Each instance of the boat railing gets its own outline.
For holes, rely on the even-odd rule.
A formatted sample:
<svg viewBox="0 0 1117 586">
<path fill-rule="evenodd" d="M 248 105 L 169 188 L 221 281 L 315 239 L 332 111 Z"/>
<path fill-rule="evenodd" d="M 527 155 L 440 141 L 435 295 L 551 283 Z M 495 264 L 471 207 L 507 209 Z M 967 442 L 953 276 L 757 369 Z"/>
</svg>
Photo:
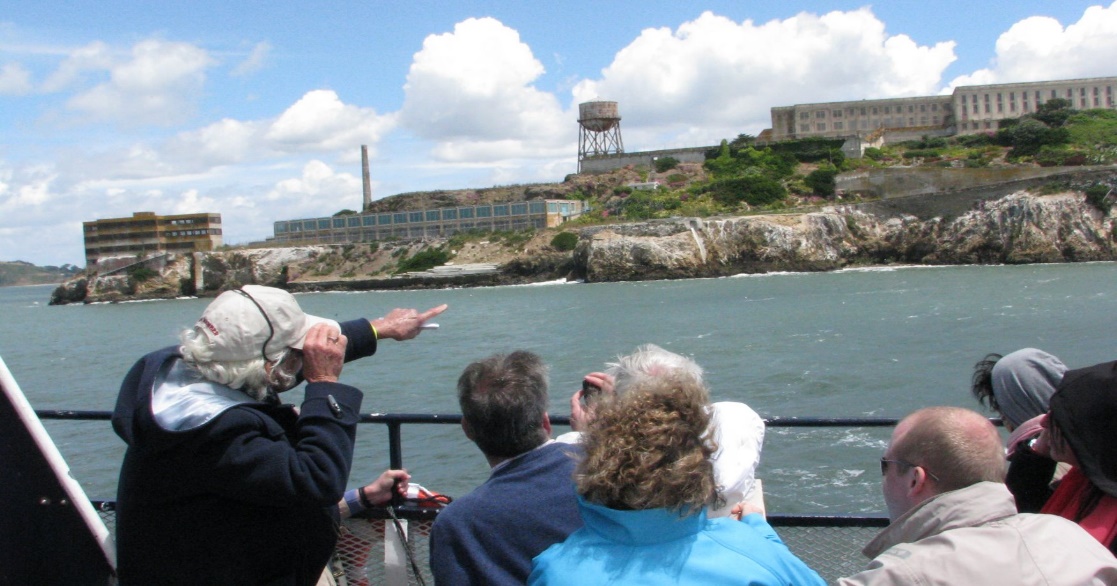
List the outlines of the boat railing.
<svg viewBox="0 0 1117 586">
<path fill-rule="evenodd" d="M 371 584 L 419 584 L 409 559 L 414 559 L 425 584 L 433 584 L 428 565 L 430 530 L 439 509 L 405 503 L 373 509 L 342 523 L 334 568 L 338 583 L 347 586 Z M 859 550 L 889 522 L 886 517 L 849 515 L 795 515 L 769 514 L 767 519 L 790 549 L 828 582 L 860 571 L 868 563 Z M 374 413 L 361 416 L 361 423 L 383 425 L 387 428 L 390 468 L 405 467 L 402 443 L 402 428 L 406 425 L 460 425 L 461 414 Z M 765 419 L 767 427 L 850 428 L 895 426 L 898 420 L 890 418 L 769 417 Z M 45 420 L 109 420 L 112 414 L 106 411 L 38 410 L 36 415 Z M 92 501 L 110 531 L 115 535 L 115 503 L 111 501 Z M 552 423 L 557 426 L 569 425 L 569 417 L 551 416 Z"/>
</svg>

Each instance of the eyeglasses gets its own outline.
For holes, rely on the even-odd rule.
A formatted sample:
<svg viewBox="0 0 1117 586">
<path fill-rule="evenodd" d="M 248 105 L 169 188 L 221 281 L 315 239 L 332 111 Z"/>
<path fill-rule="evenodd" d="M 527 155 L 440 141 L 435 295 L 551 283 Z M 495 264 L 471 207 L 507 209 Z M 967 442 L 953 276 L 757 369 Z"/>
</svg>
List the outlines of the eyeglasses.
<svg viewBox="0 0 1117 586">
<path fill-rule="evenodd" d="M 881 472 L 882 476 L 887 474 L 888 463 L 897 464 L 909 469 L 915 467 L 923 468 L 926 473 L 938 483 L 939 478 L 925 467 L 908 462 L 904 460 L 893 460 L 882 457 L 880 460 Z"/>
<path fill-rule="evenodd" d="M 234 290 L 248 299 L 259 309 L 265 320 L 269 329 L 269 334 L 263 344 L 261 351 L 263 359 L 265 363 L 269 362 L 266 352 L 267 345 L 274 336 L 275 333 L 273 325 L 267 313 L 257 300 L 256 300 L 246 291 L 242 289 Z"/>
</svg>

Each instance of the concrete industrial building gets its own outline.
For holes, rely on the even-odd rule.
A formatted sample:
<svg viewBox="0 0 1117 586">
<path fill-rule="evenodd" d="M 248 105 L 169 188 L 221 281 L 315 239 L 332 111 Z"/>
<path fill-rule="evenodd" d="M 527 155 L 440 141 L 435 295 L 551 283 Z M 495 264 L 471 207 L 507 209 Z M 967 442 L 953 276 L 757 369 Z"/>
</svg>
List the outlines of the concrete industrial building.
<svg viewBox="0 0 1117 586">
<path fill-rule="evenodd" d="M 213 250 L 222 245 L 221 214 L 205 213 L 159 216 L 152 212 L 135 212 L 132 217 L 103 219 L 83 223 L 86 262 L 88 267 L 96 266 L 102 258 L 117 257 L 142 257 L 163 253 L 184 253 Z"/>
<path fill-rule="evenodd" d="M 943 136 L 997 131 L 1000 120 L 1017 118 L 1025 114 L 1034 113 L 1040 105 L 1051 98 L 1067 99 L 1075 109 L 1115 108 L 1114 88 L 1117 84 L 1117 77 L 1097 78 L 956 87 L 951 95 L 804 104 L 771 108 L 771 129 L 764 131 L 759 138 L 763 142 L 819 137 L 835 138 L 883 135 L 884 143 L 915 139 L 924 135 Z"/>
<path fill-rule="evenodd" d="M 554 227 L 586 212 L 585 202 L 578 200 L 533 200 L 527 201 L 388 212 L 367 212 L 338 216 L 282 221 L 275 222 L 273 241 L 279 243 L 334 243 L 369 242 L 390 239 L 414 240 L 429 237 L 446 237 L 469 230 L 515 230 Z"/>
</svg>

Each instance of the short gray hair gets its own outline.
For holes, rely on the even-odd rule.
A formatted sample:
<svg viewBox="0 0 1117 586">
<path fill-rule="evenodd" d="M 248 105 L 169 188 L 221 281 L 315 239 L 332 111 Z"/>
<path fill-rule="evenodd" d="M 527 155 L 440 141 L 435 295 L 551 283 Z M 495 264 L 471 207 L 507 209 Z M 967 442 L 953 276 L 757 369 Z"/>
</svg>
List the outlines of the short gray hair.
<svg viewBox="0 0 1117 586">
<path fill-rule="evenodd" d="M 516 351 L 509 354 L 496 354 L 468 365 L 460 376 L 457 385 L 459 402 L 464 420 L 472 432 L 472 439 L 485 455 L 495 457 L 514 457 L 532 450 L 547 441 L 548 435 L 543 426 L 548 404 L 548 386 L 547 367 L 538 355 L 525 351 Z"/>
<path fill-rule="evenodd" d="M 239 390 L 260 401 L 271 401 L 276 399 L 274 392 L 269 387 L 269 383 L 283 389 L 292 387 L 296 381 L 297 373 L 287 372 L 280 368 L 273 368 L 273 375 L 269 378 L 265 360 L 261 357 L 240 361 L 213 361 L 213 346 L 207 337 L 194 328 L 181 331 L 180 338 L 181 343 L 180 351 L 186 364 L 198 372 L 207 380 Z M 275 362 L 276 366 L 285 364 L 290 349 L 285 349 Z"/>
<path fill-rule="evenodd" d="M 703 369 L 692 359 L 666 350 L 654 344 L 645 344 L 640 346 L 630 355 L 618 357 L 617 362 L 606 363 L 606 373 L 614 379 L 614 388 L 617 395 L 622 395 L 630 388 L 649 379 L 653 379 L 668 375 L 693 379 L 700 385 L 704 384 L 703 379 Z"/>
</svg>

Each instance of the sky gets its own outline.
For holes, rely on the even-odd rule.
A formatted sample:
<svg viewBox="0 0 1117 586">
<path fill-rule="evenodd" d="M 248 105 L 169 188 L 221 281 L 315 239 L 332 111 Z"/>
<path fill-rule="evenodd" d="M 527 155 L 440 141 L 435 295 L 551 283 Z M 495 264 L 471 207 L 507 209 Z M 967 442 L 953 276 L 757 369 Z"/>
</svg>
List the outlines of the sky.
<svg viewBox="0 0 1117 586">
<path fill-rule="evenodd" d="M 556 0 L 546 3 L 445 0 L 394 2 L 374 0 L 309 3 L 216 0 L 172 1 L 5 0 L 0 16 L 0 261 L 84 265 L 82 222 L 149 211 L 161 214 L 220 212 L 226 245 L 264 240 L 277 220 L 324 216 L 362 206 L 360 145 L 369 146 L 373 199 L 414 191 L 560 181 L 577 168 L 577 104 L 595 99 L 617 101 L 626 152 L 711 145 L 770 127 L 770 107 L 802 103 L 944 94 L 960 85 L 1117 76 L 1117 2 L 893 0 L 887 2 L 710 0 Z"/>
</svg>

